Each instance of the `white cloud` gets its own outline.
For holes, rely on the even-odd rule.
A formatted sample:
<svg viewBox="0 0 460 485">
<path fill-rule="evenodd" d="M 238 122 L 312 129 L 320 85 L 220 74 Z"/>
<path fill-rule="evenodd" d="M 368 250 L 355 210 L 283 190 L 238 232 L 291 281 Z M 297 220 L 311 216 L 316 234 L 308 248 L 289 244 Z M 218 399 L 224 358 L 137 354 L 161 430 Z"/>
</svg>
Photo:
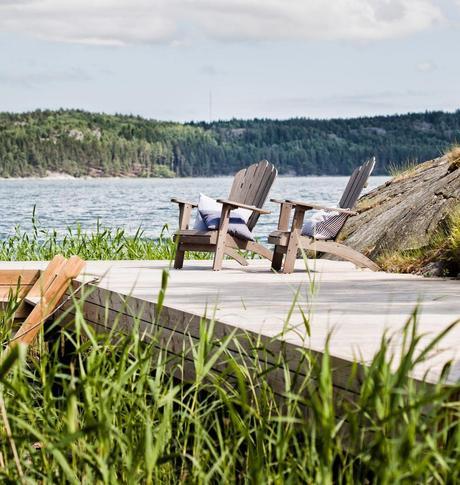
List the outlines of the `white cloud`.
<svg viewBox="0 0 460 485">
<path fill-rule="evenodd" d="M 92 44 L 121 45 L 131 43 L 178 43 L 197 38 L 237 41 L 288 39 L 375 40 L 405 36 L 424 30 L 443 19 L 443 15 L 435 0 L 192 0 L 22 0 L 18 1 L 0 0 L 0 31 L 26 33 L 52 40 Z"/>
<path fill-rule="evenodd" d="M 425 61 L 417 64 L 416 67 L 419 72 L 431 72 L 435 70 L 436 68 L 436 64 L 430 61 Z"/>
<path fill-rule="evenodd" d="M 91 80 L 91 76 L 85 71 L 79 68 L 70 68 L 68 69 L 40 69 L 33 71 L 30 70 L 17 72 L 0 72 L 0 85 L 23 86 L 21 87 L 29 88 L 38 87 L 42 85 L 47 85 L 61 83 L 85 82 Z"/>
</svg>

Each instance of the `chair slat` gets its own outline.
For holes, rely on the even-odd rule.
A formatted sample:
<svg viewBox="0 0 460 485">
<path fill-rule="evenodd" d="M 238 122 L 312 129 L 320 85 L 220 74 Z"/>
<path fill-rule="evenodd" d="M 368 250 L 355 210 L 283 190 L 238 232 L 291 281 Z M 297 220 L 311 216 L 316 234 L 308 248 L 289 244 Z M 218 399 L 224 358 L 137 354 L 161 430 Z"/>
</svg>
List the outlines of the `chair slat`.
<svg viewBox="0 0 460 485">
<path fill-rule="evenodd" d="M 363 175 L 363 165 L 361 165 L 348 193 L 345 201 L 344 202 L 344 206 L 347 206 L 342 208 L 347 208 L 351 209 L 351 205 L 353 204 L 353 201 L 356 197 L 356 195 L 360 189 L 359 188 L 361 179 Z"/>
<path fill-rule="evenodd" d="M 255 205 L 257 207 L 262 207 L 264 204 L 274 179 L 273 174 L 275 169 L 266 161 L 264 161 L 263 173 L 261 175 L 259 189 L 256 193 L 251 205 Z"/>
<path fill-rule="evenodd" d="M 56 265 L 53 270 L 48 272 L 53 274 L 56 267 L 59 267 L 59 271 L 42 295 L 31 297 L 30 303 L 36 304 L 11 341 L 10 346 L 15 345 L 18 343 L 29 344 L 33 341 L 39 332 L 41 327 L 56 308 L 70 285 L 72 279 L 78 276 L 85 266 L 85 262 L 77 256 L 71 256 L 68 260 L 64 260 L 63 266 L 61 261 L 55 261 Z"/>
<path fill-rule="evenodd" d="M 277 175 L 277 171 L 272 165 L 265 161 L 264 172 L 261 179 L 260 184 L 259 190 L 251 205 L 262 208 L 265 203 L 271 188 L 275 179 Z M 253 213 L 248 222 L 248 226 L 251 231 L 255 225 L 261 215 L 257 213 Z"/>
<path fill-rule="evenodd" d="M 361 192 L 361 187 L 364 174 L 364 170 L 363 166 L 361 166 L 357 176 L 352 187 L 352 188 L 349 193 L 346 202 L 346 208 L 347 208 L 351 209 L 354 204 L 355 200 L 359 197 L 359 193 Z"/>
<path fill-rule="evenodd" d="M 257 172 L 258 164 L 253 164 L 247 168 L 244 178 L 239 196 L 239 198 L 235 201 L 248 204 L 247 200 L 251 198 L 252 195 L 251 190 L 256 180 L 256 176 Z"/>
<path fill-rule="evenodd" d="M 353 171 L 351 176 L 349 179 L 345 189 L 343 193 L 339 203 L 339 207 L 344 208 L 348 208 L 346 205 L 351 193 L 354 189 L 356 182 L 357 179 L 361 170 L 361 166 L 359 166 Z"/>
<path fill-rule="evenodd" d="M 240 202 L 239 198 L 241 193 L 241 189 L 244 181 L 245 174 L 247 170 L 246 168 L 239 171 L 235 174 L 234 180 L 232 184 L 231 190 L 229 195 L 229 199 L 232 200 Z"/>
<path fill-rule="evenodd" d="M 353 208 L 358 200 L 363 189 L 366 184 L 369 177 L 375 165 L 375 159 L 372 159 L 363 164 L 359 169 L 358 173 L 355 174 L 356 170 L 352 173 L 353 182 L 348 184 L 340 202 L 339 207 L 351 209 Z"/>
<path fill-rule="evenodd" d="M 269 190 L 277 173 L 272 164 L 264 160 L 256 164 L 251 165 L 246 169 L 239 171 L 236 175 L 230 192 L 229 199 L 246 204 L 261 207 L 265 201 Z"/>
<path fill-rule="evenodd" d="M 353 194 L 353 198 L 350 202 L 351 208 L 355 206 L 361 194 L 363 189 L 366 185 L 369 177 L 375 165 L 375 160 L 373 159 L 366 162 L 363 166 L 360 176 L 358 184 L 355 194 Z"/>
</svg>

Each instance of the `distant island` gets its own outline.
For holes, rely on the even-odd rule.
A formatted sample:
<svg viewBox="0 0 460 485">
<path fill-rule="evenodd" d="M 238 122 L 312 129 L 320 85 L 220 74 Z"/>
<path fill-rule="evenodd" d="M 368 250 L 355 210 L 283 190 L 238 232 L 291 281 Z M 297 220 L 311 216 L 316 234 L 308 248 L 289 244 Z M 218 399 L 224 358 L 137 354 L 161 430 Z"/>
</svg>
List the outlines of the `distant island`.
<svg viewBox="0 0 460 485">
<path fill-rule="evenodd" d="M 358 163 L 375 154 L 379 162 L 375 174 L 386 174 L 392 168 L 431 159 L 439 155 L 448 147 L 460 140 L 460 110 L 450 113 L 440 111 L 399 115 L 323 120 L 300 118 L 285 120 L 264 119 L 179 123 L 150 120 L 137 116 L 99 114 L 77 110 L 37 111 L 27 113 L 0 113 L 0 177 L 40 177 L 52 174 L 80 177 L 146 177 L 211 176 L 232 174 L 238 169 L 260 159 L 267 159 L 276 165 L 281 175 L 348 175 Z"/>
</svg>

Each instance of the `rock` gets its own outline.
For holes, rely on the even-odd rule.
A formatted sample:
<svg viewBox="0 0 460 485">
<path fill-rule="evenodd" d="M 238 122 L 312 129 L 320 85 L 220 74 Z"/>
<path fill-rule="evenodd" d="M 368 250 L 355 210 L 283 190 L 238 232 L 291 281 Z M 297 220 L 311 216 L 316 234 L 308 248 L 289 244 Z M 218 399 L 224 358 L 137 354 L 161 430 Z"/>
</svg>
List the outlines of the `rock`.
<svg viewBox="0 0 460 485">
<path fill-rule="evenodd" d="M 419 165 L 399 175 L 361 198 L 357 206 L 358 216 L 349 218 L 340 236 L 341 240 L 346 240 L 347 244 L 375 259 L 389 251 L 396 251 L 425 248 L 439 230 L 446 227 L 450 215 L 456 207 L 460 207 L 460 151 L 457 147 L 450 154 Z"/>
<path fill-rule="evenodd" d="M 441 277 L 446 275 L 447 270 L 445 262 L 441 261 L 435 261 L 427 264 L 421 269 L 420 274 L 427 277 Z"/>
<path fill-rule="evenodd" d="M 75 129 L 73 129 L 68 132 L 68 136 L 71 138 L 73 138 L 78 141 L 83 141 L 84 139 L 84 135 L 82 131 Z"/>
</svg>

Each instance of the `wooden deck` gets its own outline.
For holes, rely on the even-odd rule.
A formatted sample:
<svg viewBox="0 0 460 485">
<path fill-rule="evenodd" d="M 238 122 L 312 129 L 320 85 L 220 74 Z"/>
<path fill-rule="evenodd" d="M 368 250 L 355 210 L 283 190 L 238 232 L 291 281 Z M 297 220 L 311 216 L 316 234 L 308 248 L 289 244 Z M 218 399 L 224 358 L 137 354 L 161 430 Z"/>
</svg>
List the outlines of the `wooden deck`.
<svg viewBox="0 0 460 485">
<path fill-rule="evenodd" d="M 330 350 L 337 372 L 336 386 L 345 386 L 347 370 L 355 359 L 365 362 L 370 360 L 379 347 L 381 337 L 385 331 L 398 334 L 416 306 L 420 306 L 419 331 L 427 334 L 426 340 L 460 317 L 460 281 L 383 273 L 355 269 L 350 263 L 322 260 L 310 262 L 310 273 L 306 273 L 303 261 L 297 261 L 296 271 L 288 275 L 272 273 L 268 262 L 257 260 L 245 269 L 230 261 L 225 261 L 223 271 L 217 272 L 210 271 L 211 261 L 186 261 L 183 270 L 171 269 L 164 307 L 160 322 L 169 335 L 175 334 L 176 346 L 182 347 L 198 336 L 200 317 L 216 315 L 215 336 L 225 336 L 235 330 L 261 336 L 269 343 L 274 354 L 281 349 L 291 355 L 294 367 L 298 347 L 307 347 L 320 354 L 324 351 L 326 337 L 331 331 Z M 100 330 L 107 308 L 112 316 L 121 311 L 124 315 L 120 322 L 124 328 L 130 328 L 135 317 L 141 317 L 141 331 L 147 333 L 156 314 L 155 304 L 161 285 L 162 270 L 169 267 L 167 261 L 117 261 L 113 262 L 88 262 L 86 272 L 75 284 L 97 278 L 97 282 L 87 285 L 93 290 L 86 299 L 85 312 L 87 320 Z M 449 377 L 451 382 L 460 380 L 460 325 L 451 331 L 435 355 L 415 371 L 414 378 L 435 381 L 446 361 L 453 359 L 454 363 Z M 42 268 L 45 263 L 29 262 L 0 263 L 0 268 Z M 307 334 L 301 310 L 310 317 L 311 336 Z M 401 340 L 395 337 L 394 348 L 396 353 L 400 351 Z M 287 318 L 296 294 L 298 299 L 288 322 Z"/>
</svg>

